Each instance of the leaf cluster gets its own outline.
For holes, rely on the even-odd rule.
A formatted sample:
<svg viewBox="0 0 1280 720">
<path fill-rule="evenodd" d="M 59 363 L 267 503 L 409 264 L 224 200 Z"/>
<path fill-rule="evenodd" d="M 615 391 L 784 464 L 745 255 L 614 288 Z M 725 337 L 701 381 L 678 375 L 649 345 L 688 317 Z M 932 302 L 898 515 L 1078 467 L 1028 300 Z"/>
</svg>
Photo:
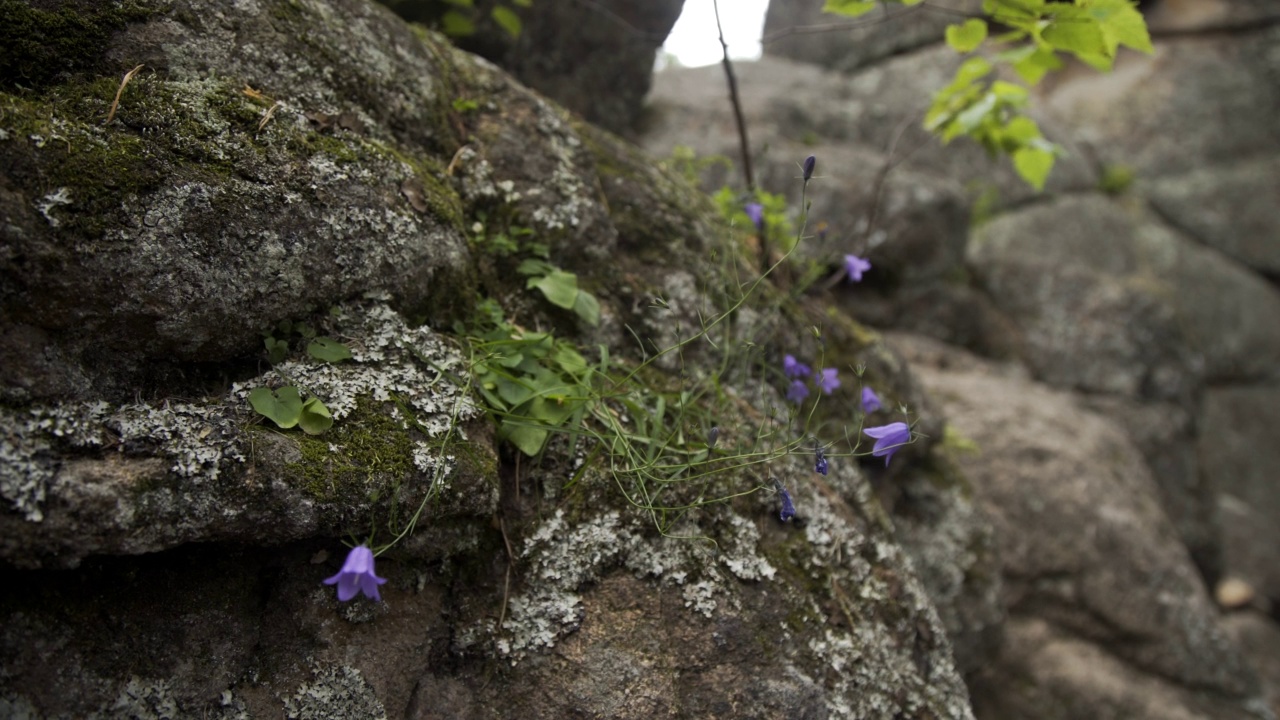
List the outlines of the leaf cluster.
<svg viewBox="0 0 1280 720">
<path fill-rule="evenodd" d="M 446 35 L 456 38 L 468 37 L 475 34 L 477 27 L 478 11 L 474 6 L 474 0 L 442 0 L 452 7 L 443 13 L 440 19 L 440 28 Z M 533 0 L 510 0 L 510 5 L 499 3 L 492 8 L 489 14 L 490 18 L 512 38 L 518 38 L 523 28 L 522 21 L 514 7 L 528 8 L 533 6 Z"/>
<path fill-rule="evenodd" d="M 1034 86 L 1048 73 L 1064 66 L 1059 54 L 1071 55 L 1099 71 L 1110 71 L 1120 46 L 1151 54 L 1153 49 L 1147 27 L 1133 0 L 983 0 L 983 14 L 1006 31 L 991 40 L 1005 49 L 985 57 L 972 57 L 961 65 L 951 83 L 936 93 L 924 121 L 925 128 L 946 142 L 964 135 L 982 144 L 989 153 L 1009 155 L 1021 179 L 1041 191 L 1061 149 L 1045 139 L 1036 123 L 1024 114 L 1028 99 L 1027 86 Z M 946 28 L 946 42 L 959 53 L 974 53 L 988 40 L 990 25 L 987 19 L 972 18 Z M 875 8 L 877 0 L 826 0 L 825 12 L 854 17 Z M 1026 86 L 996 78 L 999 65 L 1007 66 Z M 893 0 L 903 5 L 915 5 L 921 0 Z"/>
</svg>

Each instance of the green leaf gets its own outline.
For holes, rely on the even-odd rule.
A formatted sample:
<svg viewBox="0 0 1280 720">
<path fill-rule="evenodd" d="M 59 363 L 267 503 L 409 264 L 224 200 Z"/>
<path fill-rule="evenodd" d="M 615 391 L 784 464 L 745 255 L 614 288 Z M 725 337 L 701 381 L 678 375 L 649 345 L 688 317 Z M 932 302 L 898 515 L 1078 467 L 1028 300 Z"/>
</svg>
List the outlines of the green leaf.
<svg viewBox="0 0 1280 720">
<path fill-rule="evenodd" d="M 549 434 L 548 430 L 526 421 L 516 422 L 503 420 L 499 428 L 499 434 L 511 443 L 527 456 L 534 457 L 540 452 Z"/>
<path fill-rule="evenodd" d="M 581 375 L 588 367 L 587 362 L 584 357 L 573 348 L 563 343 L 557 343 L 554 351 L 551 355 L 551 360 L 557 364 L 564 371 L 575 377 Z"/>
<path fill-rule="evenodd" d="M 1060 17 L 1055 19 L 1042 31 L 1041 38 L 1055 49 L 1074 53 L 1080 56 L 1110 56 L 1101 27 L 1097 21 L 1085 15 L 1076 13 L 1065 13 Z"/>
<path fill-rule="evenodd" d="M 511 0 L 513 4 L 517 6 L 526 8 L 533 7 L 533 0 Z"/>
<path fill-rule="evenodd" d="M 875 9 L 877 3 L 873 0 L 826 0 L 822 10 L 823 12 L 850 17 L 857 17 Z"/>
<path fill-rule="evenodd" d="M 1028 46 L 1027 50 L 1031 51 L 1013 62 L 1013 67 L 1016 73 L 1026 82 L 1030 85 L 1036 85 L 1048 72 L 1062 68 L 1062 62 L 1051 49 L 1035 48 Z"/>
<path fill-rule="evenodd" d="M 264 387 L 256 388 L 250 392 L 248 399 L 251 405 L 256 412 L 271 420 L 282 429 L 288 429 L 297 424 L 302 414 L 303 405 L 297 388 L 293 386 L 285 386 L 276 391 Z"/>
<path fill-rule="evenodd" d="M 491 16 L 512 38 L 516 38 L 520 35 L 522 28 L 522 24 L 520 18 L 514 11 L 507 7 L 502 5 L 498 5 L 493 8 L 491 12 Z"/>
<path fill-rule="evenodd" d="M 268 359 L 273 365 L 281 363 L 287 355 L 289 347 L 288 343 L 283 340 L 279 340 L 273 337 L 265 337 L 264 342 L 267 351 Z"/>
<path fill-rule="evenodd" d="M 1117 8 L 1103 22 L 1101 28 L 1112 55 L 1119 44 L 1147 54 L 1154 54 L 1154 48 L 1143 15 L 1131 5 L 1125 4 Z"/>
<path fill-rule="evenodd" d="M 528 283 L 528 287 L 540 290 L 549 302 L 557 306 L 567 309 L 574 309 L 579 293 L 576 275 L 558 269 L 541 278 L 531 278 Z"/>
<path fill-rule="evenodd" d="M 456 11 L 450 10 L 445 13 L 441 19 L 441 29 L 447 35 L 453 37 L 465 37 L 475 34 L 475 26 L 471 19 Z"/>
<path fill-rule="evenodd" d="M 1035 147 L 1023 147 L 1014 153 L 1013 162 L 1016 170 L 1023 179 L 1038 191 L 1043 190 L 1045 182 L 1053 166 L 1055 158 L 1053 152 Z"/>
<path fill-rule="evenodd" d="M 987 23 L 981 19 L 973 18 L 959 25 L 951 25 L 946 28 L 946 40 L 949 45 L 958 52 L 965 53 L 973 51 L 987 38 L 988 32 Z"/>
<path fill-rule="evenodd" d="M 309 435 L 319 435 L 332 427 L 333 421 L 330 411 L 319 399 L 311 397 L 302 406 L 298 426 Z"/>
<path fill-rule="evenodd" d="M 352 358 L 352 354 L 346 345 L 331 338 L 322 336 L 316 338 L 308 345 L 307 352 L 313 358 L 324 362 L 335 363 Z"/>
<path fill-rule="evenodd" d="M 1021 146 L 1028 145 L 1032 140 L 1043 137 L 1035 121 L 1025 116 L 1017 116 L 1009 121 L 1003 130 L 1004 135 Z"/>
<path fill-rule="evenodd" d="M 528 401 L 535 396 L 535 392 L 525 384 L 514 380 L 506 379 L 499 379 L 497 382 L 497 391 L 500 397 L 512 407 L 518 406 Z"/>
<path fill-rule="evenodd" d="M 600 319 L 600 309 L 598 301 L 591 293 L 584 291 L 579 291 L 574 304 L 573 310 L 584 322 L 593 327 L 598 326 Z"/>
<path fill-rule="evenodd" d="M 307 323 L 303 322 L 300 322 L 294 325 L 294 330 L 305 339 L 310 339 L 315 337 L 316 333 L 315 329 Z"/>
<path fill-rule="evenodd" d="M 543 276 L 555 271 L 557 268 L 544 260 L 531 258 L 522 261 L 517 268 L 517 272 L 522 275 L 529 276 Z"/>
</svg>

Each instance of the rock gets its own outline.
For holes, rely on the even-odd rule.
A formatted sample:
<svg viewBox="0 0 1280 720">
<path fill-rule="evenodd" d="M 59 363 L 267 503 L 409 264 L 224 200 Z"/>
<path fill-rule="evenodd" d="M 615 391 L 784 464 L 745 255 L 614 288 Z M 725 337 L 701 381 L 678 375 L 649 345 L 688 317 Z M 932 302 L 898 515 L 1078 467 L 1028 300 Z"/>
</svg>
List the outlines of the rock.
<svg viewBox="0 0 1280 720">
<path fill-rule="evenodd" d="M 881 497 L 890 496 L 886 505 L 893 519 L 894 535 L 912 560 L 913 568 L 938 611 L 954 651 L 957 667 L 966 677 L 994 660 L 1002 643 L 1005 615 L 1001 594 L 1002 580 L 998 546 L 991 525 L 971 496 L 972 489 L 954 466 L 953 454 L 957 451 L 944 445 L 945 451 L 933 455 L 935 467 L 911 473 L 894 481 L 892 489 L 882 488 Z"/>
<path fill-rule="evenodd" d="M 380 0 L 409 21 L 432 23 L 445 10 L 467 13 L 476 19 L 476 34 L 455 39 L 461 47 L 493 61 L 527 85 L 583 117 L 587 121 L 620 135 L 633 135 L 650 86 L 656 55 L 680 14 L 685 0 L 605 0 L 589 3 L 543 2 L 525 10 L 508 1 L 480 0 L 470 10 L 426 0 Z M 492 20 L 491 13 L 500 4 L 513 11 L 521 20 L 521 32 L 515 37 Z"/>
<path fill-rule="evenodd" d="M 1074 140 L 1087 146 L 1102 164 L 1123 166 L 1135 172 L 1139 183 L 1202 170 L 1206 166 L 1227 167 L 1261 157 L 1274 157 L 1280 148 L 1280 138 L 1275 137 L 1272 120 L 1280 109 L 1280 52 L 1276 51 L 1280 25 L 1261 22 L 1243 26 L 1229 36 L 1216 36 L 1210 33 L 1158 38 L 1155 55 L 1121 54 L 1112 73 L 1106 75 L 1079 68 L 1048 81 L 1043 100 L 1046 111 L 1070 129 Z M 1220 7 L 1227 3 L 1203 3 Z"/>
<path fill-rule="evenodd" d="M 880 481 L 927 461 L 932 443 L 923 439 L 894 457 L 892 469 L 837 442 L 856 412 L 856 383 L 825 397 L 811 425 L 782 400 L 770 366 L 804 334 L 807 354 L 840 369 L 862 362 L 889 399 L 911 404 L 922 433 L 940 435 L 940 423 L 904 366 L 863 327 L 816 302 L 794 302 L 770 282 L 740 284 L 746 268 L 709 200 L 617 138 L 577 120 L 490 65 L 362 0 L 274 3 L 177 0 L 83 37 L 87 56 L 34 77 L 21 91 L 4 75 L 0 152 L 4 208 L 15 208 L 0 266 L 2 357 L 38 356 L 0 377 L 0 576 L 15 592 L 0 598 L 0 713 L 71 717 L 605 717 L 973 717 L 944 626 L 876 501 L 869 466 Z M 545 402 L 558 409 L 590 396 L 590 418 L 555 434 L 535 460 L 494 441 L 494 421 L 512 417 L 502 409 L 483 416 L 477 395 L 520 391 L 478 376 L 516 356 Z M 322 582 L 343 566 L 338 536 L 377 549 L 382 599 L 340 603 Z M 323 404 L 334 424 L 318 436 L 257 417 L 247 396 L 290 386 Z M 599 325 L 535 292 L 518 264 L 538 256 L 598 299 Z M 51 15 L 47 4 L 3 4 L 1 27 L 98 17 L 73 1 Z M 535 352 L 549 348 L 578 387 L 547 385 Z M 350 359 L 323 361 L 308 351 L 312 331 L 348 348 Z M 123 73 L 140 61 L 152 69 L 129 83 L 111 124 L 102 125 Z M 832 444 L 831 475 L 814 473 L 809 432 Z M 72 163 L 121 150 L 123 166 L 76 174 Z M 771 477 L 786 483 L 797 512 L 784 524 Z M 56 56 L 34 32 L 23 58 Z M 701 440 L 711 423 L 724 430 L 714 458 Z M 283 356 L 264 363 L 262 331 Z M 970 526 L 957 521 L 956 553 Z M 68 192 L 44 184 L 57 171 Z M 278 242 L 254 240 L 264 226 Z"/>
<path fill-rule="evenodd" d="M 1223 30 L 1248 31 L 1280 20 L 1280 10 L 1265 0 L 1163 0 L 1143 9 L 1147 22 L 1152 32 L 1164 34 Z"/>
<path fill-rule="evenodd" d="M 1280 539 L 1274 520 L 1280 512 L 1280 499 L 1275 491 L 1275 473 L 1280 453 L 1272 439 L 1277 405 L 1280 400 L 1280 388 L 1275 385 L 1212 387 L 1205 392 L 1197 445 L 1202 472 L 1216 483 L 1223 530 L 1222 539 L 1226 572 L 1247 582 L 1269 599 L 1280 599 L 1280 561 L 1275 552 Z"/>
<path fill-rule="evenodd" d="M 1110 418 L 1124 429 L 1129 438 L 1142 454 L 1159 487 L 1161 504 L 1208 586 L 1212 586 L 1223 573 L 1222 522 L 1218 507 L 1219 473 L 1202 470 L 1197 448 L 1198 415 L 1176 403 L 1147 401 L 1107 395 L 1084 395 L 1079 398 L 1082 404 L 1097 413 Z"/>
<path fill-rule="evenodd" d="M 1223 618 L 1224 625 L 1261 677 L 1271 712 L 1280 717 L 1280 630 L 1274 620 L 1255 612 L 1246 612 L 1229 613 Z"/>
<path fill-rule="evenodd" d="M 992 519 L 1003 568 L 1009 637 L 997 662 L 972 684 L 976 706 L 985 717 L 1022 717 L 1033 708 L 1059 708 L 1057 717 L 1072 718 L 1141 711 L 1140 717 L 1263 717 L 1256 680 L 1224 632 L 1213 605 L 1160 506 L 1158 489 L 1141 457 L 1119 426 L 1078 406 L 1069 396 L 1024 379 L 1006 376 L 1001 367 L 983 363 L 952 349 L 912 350 L 897 336 L 895 342 L 907 357 L 945 356 L 947 363 L 916 367 L 922 381 L 939 401 L 956 436 L 976 449 L 958 456 L 959 467 L 972 484 L 976 504 Z"/>
<path fill-rule="evenodd" d="M 1158 399 L 1178 400 L 1188 398 L 1201 379 L 1241 381 L 1273 375 L 1280 352 L 1280 329 L 1268 319 L 1280 310 L 1280 292 L 1242 267 L 1179 236 L 1141 212 L 1099 196 L 1064 197 L 1002 216 L 980 227 L 969 248 L 969 262 L 982 285 L 1022 330 L 1028 361 L 1040 377 L 1055 385 Z"/>
<path fill-rule="evenodd" d="M 1172 225 L 1191 237 L 1260 273 L 1272 275 L 1280 274 L 1280 245 L 1275 241 L 1280 235 L 1280 223 L 1276 219 L 1271 199 L 1280 196 L 1280 154 L 1269 158 L 1235 163 L 1225 167 L 1211 167 L 1153 180 L 1143 187 L 1157 213 Z"/>
<path fill-rule="evenodd" d="M 764 28 L 764 50 L 766 54 L 818 65 L 836 71 L 851 72 L 894 56 L 943 42 L 945 28 L 956 21 L 956 17 L 978 12 L 982 4 L 976 0 L 948 0 L 926 6 L 901 7 L 888 5 L 870 14 L 854 19 L 822 12 L 823 3 L 819 0 L 773 0 L 769 5 Z"/>
</svg>

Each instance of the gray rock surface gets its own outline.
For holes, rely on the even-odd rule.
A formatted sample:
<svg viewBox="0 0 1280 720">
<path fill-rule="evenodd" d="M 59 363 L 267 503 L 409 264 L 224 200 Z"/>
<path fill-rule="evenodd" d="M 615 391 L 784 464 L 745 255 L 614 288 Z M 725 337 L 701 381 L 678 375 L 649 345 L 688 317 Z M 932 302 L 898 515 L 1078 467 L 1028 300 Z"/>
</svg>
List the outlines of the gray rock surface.
<svg viewBox="0 0 1280 720">
<path fill-rule="evenodd" d="M 526 9 L 498 0 L 479 0 L 467 8 L 426 0 L 380 0 L 407 20 L 434 25 L 444 11 L 451 10 L 475 18 L 476 34 L 455 39 L 462 48 L 495 62 L 525 84 L 600 127 L 622 135 L 632 135 L 641 114 L 644 97 L 649 89 L 657 51 L 680 15 L 685 0 L 543 0 Z M 514 38 L 491 19 L 490 13 L 500 4 L 516 13 L 521 20 L 521 32 Z"/>
<path fill-rule="evenodd" d="M 615 137 L 583 123 L 484 62 L 362 0 L 176 1 L 84 35 L 87 58 L 0 85 L 5 249 L 0 259 L 0 356 L 24 361 L 0 377 L 0 576 L 15 591 L 0 598 L 0 713 L 48 717 L 743 717 L 972 718 L 945 627 L 880 507 L 869 474 L 841 451 L 828 477 L 816 475 L 809 454 L 778 450 L 768 463 L 654 486 L 561 437 L 535 463 L 498 445 L 473 393 L 473 364 L 499 356 L 447 335 L 453 319 L 473 319 L 483 293 L 515 327 L 549 331 L 589 353 L 603 345 L 620 368 L 635 367 L 654 342 L 683 340 L 720 307 L 742 297 L 737 266 L 704 261 L 730 239 L 706 198 Z M 642 368 L 645 386 L 683 406 L 683 384 L 714 377 L 724 449 L 752 459 L 761 439 L 791 432 L 772 369 L 784 346 L 843 368 L 863 361 L 888 396 L 924 409 L 918 427 L 936 436 L 941 427 L 903 363 L 850 318 L 825 319 L 825 305 L 788 301 L 768 285 L 709 341 Z M 496 233 L 528 228 L 557 266 L 570 270 L 599 298 L 601 323 L 591 329 L 530 293 L 513 260 L 489 249 Z M 336 423 L 322 436 L 275 428 L 246 405 L 249 390 L 290 384 L 326 402 Z M 340 603 L 322 582 L 344 564 L 339 537 L 380 546 L 412 526 L 413 534 L 378 557 L 383 600 Z M 301 319 L 349 346 L 353 358 L 332 365 L 310 358 L 292 333 L 286 359 L 267 369 L 259 333 Z M 857 389 L 851 381 L 815 412 L 815 433 L 849 424 Z M 54 22 L 44 2 L 0 5 L 0 27 Z M 778 521 L 778 497 L 758 470 L 786 479 L 798 512 L 792 523 Z M 150 68 L 124 88 L 113 122 L 102 124 L 123 73 L 140 61 Z M 924 440 L 895 457 L 893 470 L 927 462 L 932 443 Z M 36 42 L 23 45 L 28 68 L 53 52 Z M 643 410 L 600 411 L 635 429 Z M 75 1 L 60 8 L 87 22 L 99 17 Z M 726 500 L 697 509 L 711 490 Z M 823 324 L 823 345 L 805 328 Z"/>
<path fill-rule="evenodd" d="M 1130 714 L 1139 717 L 1268 717 L 1256 679 L 1221 626 L 1216 611 L 1160 505 L 1159 490 L 1141 456 L 1119 426 L 1078 406 L 1070 396 L 923 339 L 897 336 L 891 341 L 914 364 L 921 379 L 943 408 L 957 436 L 972 444 L 973 452 L 958 455 L 958 465 L 972 484 L 975 502 L 992 520 L 1003 566 L 1008 638 L 999 659 L 970 684 L 982 717 L 1023 717 L 1034 708 L 1052 708 L 1063 719 Z"/>
<path fill-rule="evenodd" d="M 957 22 L 957 17 L 978 12 L 982 6 L 980 0 L 949 0 L 912 6 L 887 4 L 871 13 L 853 19 L 821 12 L 825 0 L 773 0 L 769 4 L 764 33 L 764 50 L 766 55 L 778 56 L 843 72 L 853 71 L 893 56 L 942 42 L 947 25 Z"/>
<path fill-rule="evenodd" d="M 1280 499 L 1276 491 L 1277 470 L 1280 466 L 1280 450 L 1274 442 L 1280 396 L 1280 386 L 1271 384 L 1209 388 L 1204 397 L 1197 448 L 1203 473 L 1216 479 L 1218 507 L 1222 520 L 1222 540 L 1227 573 L 1244 579 L 1262 594 L 1274 600 L 1280 597 L 1280 558 L 1277 551 L 1280 535 L 1275 519 L 1280 516 Z"/>
</svg>

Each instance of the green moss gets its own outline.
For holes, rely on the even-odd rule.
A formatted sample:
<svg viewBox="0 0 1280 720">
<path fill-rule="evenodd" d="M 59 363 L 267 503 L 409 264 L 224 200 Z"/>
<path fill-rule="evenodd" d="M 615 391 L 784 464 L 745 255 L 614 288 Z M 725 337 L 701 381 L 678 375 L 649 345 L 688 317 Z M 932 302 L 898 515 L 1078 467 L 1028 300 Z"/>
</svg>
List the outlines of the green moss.
<svg viewBox="0 0 1280 720">
<path fill-rule="evenodd" d="M 42 9 L 22 0 L 0 0 L 0 47 L 5 49 L 0 55 L 0 89 L 40 89 L 64 77 L 85 72 L 100 72 L 104 55 L 112 35 L 128 23 L 142 21 L 163 11 L 164 4 L 157 1 L 127 0 L 118 3 L 83 0 L 62 3 L 55 9 Z"/>
<path fill-rule="evenodd" d="M 369 502 L 373 497 L 396 489 L 402 480 L 419 472 L 413 462 L 413 451 L 416 442 L 426 438 L 415 430 L 406 429 L 382 407 L 376 407 L 372 401 L 365 399 L 359 402 L 356 409 L 322 436 L 311 436 L 300 433 L 292 436 L 302 456 L 301 462 L 288 465 L 289 470 L 296 472 L 302 489 L 321 502 L 357 507 Z"/>
</svg>

